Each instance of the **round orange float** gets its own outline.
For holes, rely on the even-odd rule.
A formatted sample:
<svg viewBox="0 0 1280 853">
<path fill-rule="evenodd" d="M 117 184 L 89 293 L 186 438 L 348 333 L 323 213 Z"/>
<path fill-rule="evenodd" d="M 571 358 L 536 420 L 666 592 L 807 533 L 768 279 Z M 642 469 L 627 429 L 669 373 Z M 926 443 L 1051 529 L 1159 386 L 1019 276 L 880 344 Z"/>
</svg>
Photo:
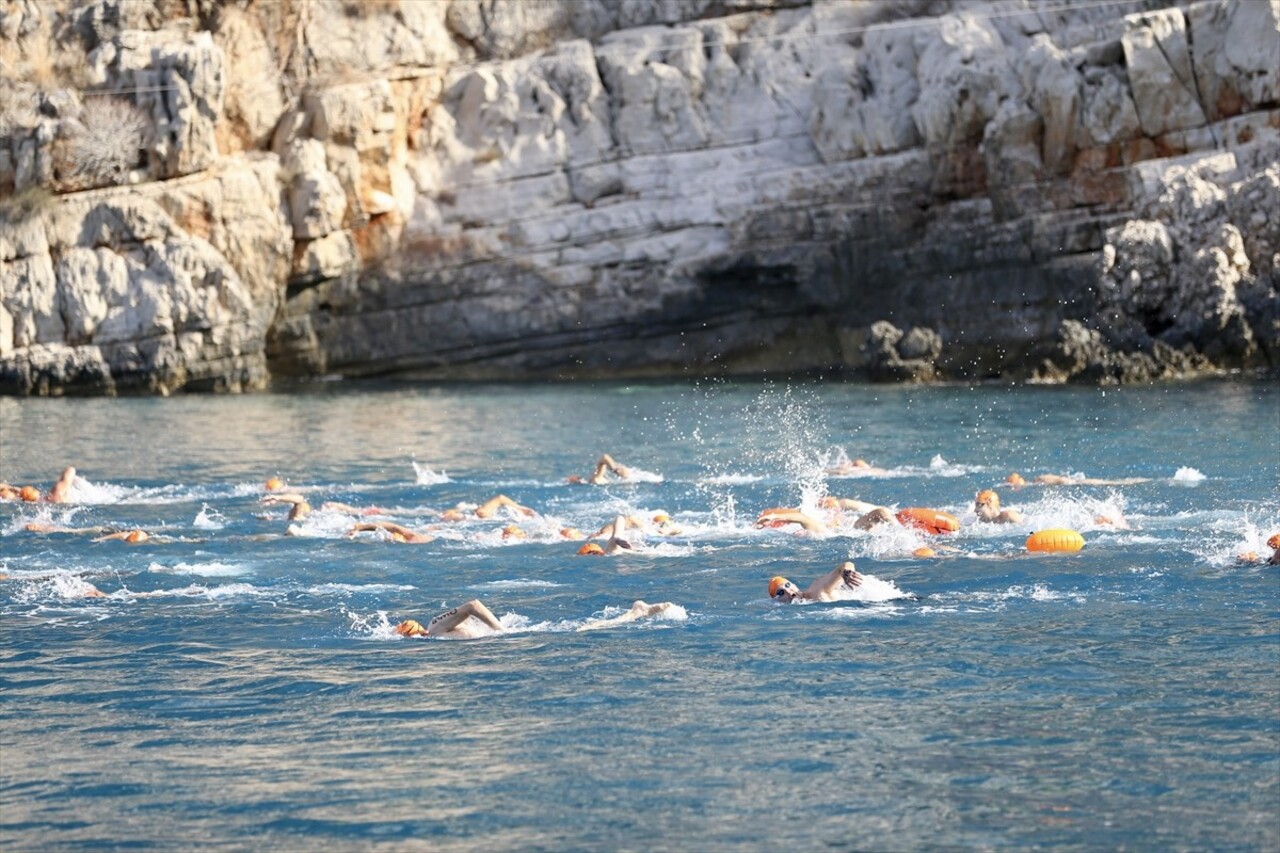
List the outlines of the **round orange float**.
<svg viewBox="0 0 1280 853">
<path fill-rule="evenodd" d="M 896 515 L 897 520 L 905 526 L 920 529 L 932 534 L 950 533 L 959 530 L 960 525 L 958 519 L 950 514 L 932 509 L 915 507 L 910 507 L 899 510 Z"/>
<path fill-rule="evenodd" d="M 1030 551 L 1045 552 L 1076 552 L 1082 549 L 1085 543 L 1081 534 L 1075 530 L 1065 529 L 1048 529 L 1033 533 L 1027 538 L 1025 547 Z"/>
</svg>

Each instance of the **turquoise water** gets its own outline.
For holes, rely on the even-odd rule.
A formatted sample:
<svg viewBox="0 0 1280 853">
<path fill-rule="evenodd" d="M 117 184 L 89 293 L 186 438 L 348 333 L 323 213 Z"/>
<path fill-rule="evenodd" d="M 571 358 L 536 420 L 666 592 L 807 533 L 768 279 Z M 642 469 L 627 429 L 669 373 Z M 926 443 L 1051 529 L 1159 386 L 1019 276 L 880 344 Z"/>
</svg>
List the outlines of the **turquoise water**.
<svg viewBox="0 0 1280 853">
<path fill-rule="evenodd" d="M 1280 385 L 1245 381 L 1126 389 L 724 384 L 452 386 L 318 384 L 292 393 L 163 399 L 0 400 L 0 480 L 48 487 L 66 463 L 79 469 L 71 506 L 0 505 L 0 847 L 4 849 L 859 850 L 1002 848 L 1275 850 L 1280 844 L 1280 568 L 1236 562 L 1280 529 Z M 752 526 L 765 506 L 815 504 L 823 494 L 951 511 L 965 523 L 938 558 L 911 556 L 928 537 L 893 528 L 809 536 Z M 282 509 L 258 501 L 273 474 L 310 499 L 386 508 L 394 520 L 439 536 L 425 546 L 345 534 L 356 518 L 322 511 L 289 529 Z M 636 553 L 579 558 L 560 526 L 593 532 L 620 512 L 647 515 L 666 510 L 685 531 L 676 537 L 638 536 Z M 852 558 L 879 600 L 779 606 L 767 600 L 768 578 L 783 573 L 801 585 Z M 426 619 L 471 597 L 485 601 L 509 630 L 470 642 L 402 638 L 390 630 L 402 618 Z M 519 541 L 500 537 L 507 519 L 443 524 L 434 512 L 503 493 L 539 511 Z M 1004 488 L 1009 471 L 1151 479 L 1135 485 Z M 638 482 L 592 487 L 565 484 L 606 451 L 639 470 Z M 969 513 L 974 491 L 990 486 L 1028 517 L 1023 525 L 976 524 Z M 678 604 L 663 618 L 580 633 L 585 619 L 614 615 L 637 598 Z M 1026 535 L 1048 526 L 1079 529 L 1088 543 L 1079 554 L 1027 554 Z M 153 539 L 140 545 L 24 529 L 30 521 L 70 527 L 146 528 Z M 842 452 L 885 469 L 867 477 L 823 474 Z M 1095 522 L 1098 514 L 1127 518 L 1129 530 Z"/>
</svg>

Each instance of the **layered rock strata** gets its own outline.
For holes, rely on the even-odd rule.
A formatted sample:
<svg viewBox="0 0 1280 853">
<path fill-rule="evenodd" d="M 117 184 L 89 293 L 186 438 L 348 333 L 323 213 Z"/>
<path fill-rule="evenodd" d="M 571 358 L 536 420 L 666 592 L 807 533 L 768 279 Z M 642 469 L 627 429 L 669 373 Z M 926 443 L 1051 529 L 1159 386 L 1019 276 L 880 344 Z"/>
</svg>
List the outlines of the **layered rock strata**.
<svg viewBox="0 0 1280 853">
<path fill-rule="evenodd" d="M 821 371 L 892 381 L 1003 379 L 1120 382 L 1280 365 L 1280 165 L 1280 0 L 1093 4 L 690 0 L 657 4 L 501 0 L 205 3 L 108 0 L 59 5 L 10 0 L 0 10 L 3 60 L 18 80 L 0 109 L 0 390 L 40 394 L 261 388 L 271 377 L 405 373 L 428 377 L 615 376 Z"/>
</svg>

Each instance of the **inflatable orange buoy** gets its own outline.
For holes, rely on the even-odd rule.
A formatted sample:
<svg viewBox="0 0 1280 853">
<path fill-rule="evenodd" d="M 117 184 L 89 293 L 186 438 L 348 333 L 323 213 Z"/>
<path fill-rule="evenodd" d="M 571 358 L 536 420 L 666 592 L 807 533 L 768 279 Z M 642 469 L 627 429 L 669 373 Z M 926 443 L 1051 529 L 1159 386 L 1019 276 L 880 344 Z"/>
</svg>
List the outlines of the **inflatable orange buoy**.
<svg viewBox="0 0 1280 853">
<path fill-rule="evenodd" d="M 1048 529 L 1032 533 L 1026 540 L 1026 549 L 1030 551 L 1047 552 L 1076 552 L 1082 549 L 1085 543 L 1081 534 L 1076 531 L 1068 529 Z"/>
<path fill-rule="evenodd" d="M 900 510 L 896 515 L 897 520 L 905 526 L 920 529 L 932 534 L 939 534 L 958 531 L 960 526 L 958 519 L 948 513 L 926 508 L 911 507 Z"/>
</svg>

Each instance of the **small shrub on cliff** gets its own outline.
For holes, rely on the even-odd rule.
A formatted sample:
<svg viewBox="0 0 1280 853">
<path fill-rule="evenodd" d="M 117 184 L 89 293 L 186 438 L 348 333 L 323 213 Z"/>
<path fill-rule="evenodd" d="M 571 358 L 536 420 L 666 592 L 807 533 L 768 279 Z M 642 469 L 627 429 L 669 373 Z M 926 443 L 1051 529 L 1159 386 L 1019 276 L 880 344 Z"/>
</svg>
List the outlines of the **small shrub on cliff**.
<svg viewBox="0 0 1280 853">
<path fill-rule="evenodd" d="M 68 176 L 91 186 L 113 185 L 121 183 L 129 171 L 139 163 L 141 150 L 149 128 L 149 122 L 145 114 L 130 102 L 115 98 L 89 97 L 78 121 L 71 126 L 64 151 Z"/>
<path fill-rule="evenodd" d="M 48 190 L 42 187 L 31 187 L 9 198 L 0 201 L 0 225 L 15 225 L 32 218 L 52 209 L 54 202 L 54 195 Z"/>
</svg>

